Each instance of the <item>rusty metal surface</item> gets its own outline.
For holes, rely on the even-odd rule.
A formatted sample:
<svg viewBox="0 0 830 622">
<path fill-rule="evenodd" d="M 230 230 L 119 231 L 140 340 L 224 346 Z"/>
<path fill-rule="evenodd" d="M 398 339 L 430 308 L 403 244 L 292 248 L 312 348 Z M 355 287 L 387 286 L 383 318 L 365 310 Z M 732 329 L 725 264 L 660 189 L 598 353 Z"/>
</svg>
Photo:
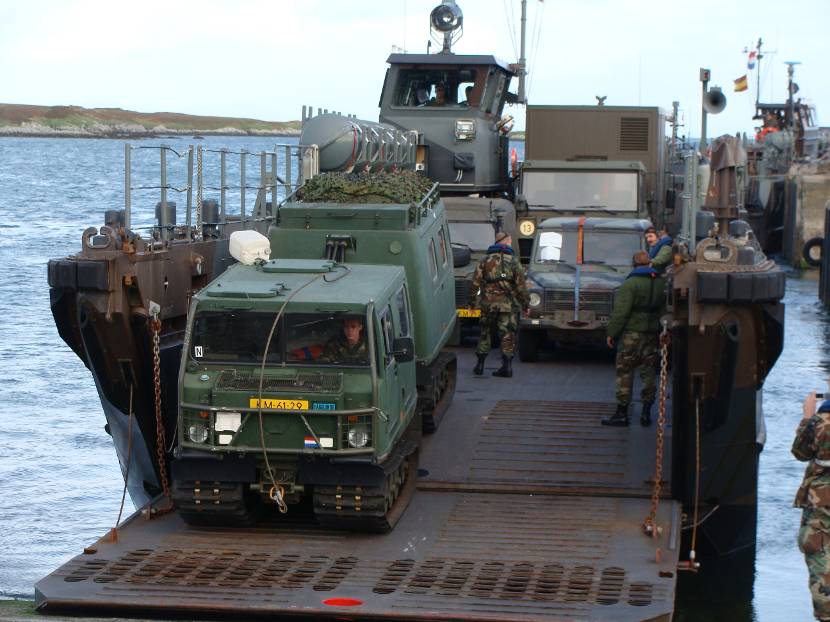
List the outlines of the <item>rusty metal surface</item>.
<svg viewBox="0 0 830 622">
<path fill-rule="evenodd" d="M 199 530 L 186 527 L 175 514 L 148 522 L 137 516 L 122 530 L 117 544 L 102 540 L 36 585 L 37 600 L 48 610 L 110 608 L 163 612 L 294 615 L 372 618 L 452 620 L 640 620 L 672 615 L 674 577 L 660 577 L 660 572 L 673 572 L 678 552 L 669 550 L 669 532 L 680 528 L 670 524 L 670 504 L 663 504 L 661 514 L 667 536 L 658 543 L 642 535 L 639 526 L 648 504 L 642 500 L 627 499 L 419 492 L 395 531 L 384 537 L 309 529 L 287 529 L 277 525 L 245 530 Z M 349 607 L 325 605 L 332 598 L 358 599 L 362 604 Z M 654 562 L 655 545 L 665 548 L 661 565 Z"/>
</svg>

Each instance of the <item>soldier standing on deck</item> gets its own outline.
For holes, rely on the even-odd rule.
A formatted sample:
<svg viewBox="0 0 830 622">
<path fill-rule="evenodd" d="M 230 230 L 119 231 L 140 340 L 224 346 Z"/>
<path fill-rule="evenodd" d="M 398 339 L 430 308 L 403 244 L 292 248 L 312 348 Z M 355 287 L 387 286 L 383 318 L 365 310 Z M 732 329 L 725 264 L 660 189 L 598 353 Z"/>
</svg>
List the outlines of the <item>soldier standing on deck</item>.
<svg viewBox="0 0 830 622">
<path fill-rule="evenodd" d="M 648 227 L 645 232 L 645 239 L 648 246 L 648 252 L 650 260 L 650 264 L 657 272 L 662 274 L 672 261 L 672 245 L 673 241 L 664 228 L 659 232 L 653 227 Z"/>
<path fill-rule="evenodd" d="M 617 292 L 607 330 L 607 346 L 612 349 L 617 344 L 616 367 L 616 389 L 617 409 L 614 415 L 601 421 L 602 425 L 617 426 L 627 426 L 629 422 L 628 410 L 631 397 L 634 371 L 639 367 L 643 385 L 641 395 L 642 403 L 641 426 L 651 425 L 651 410 L 656 394 L 656 379 L 655 374 L 659 326 L 659 318 L 665 303 L 665 281 L 649 263 L 649 254 L 644 251 L 637 251 L 633 257 L 634 268 Z"/>
<path fill-rule="evenodd" d="M 481 309 L 480 328 L 480 336 L 476 352 L 478 361 L 473 371 L 475 375 L 482 375 L 486 358 L 491 348 L 491 331 L 494 327 L 499 332 L 502 356 L 502 367 L 492 373 L 498 377 L 512 377 L 512 362 L 516 330 L 518 326 L 518 314 L 528 307 L 529 297 L 525 281 L 525 272 L 511 247 L 512 239 L 506 232 L 499 232 L 495 238 L 495 243 L 488 248 L 486 256 L 482 259 L 475 271 L 472 286 L 473 300 L 471 306 Z"/>
<path fill-rule="evenodd" d="M 803 509 L 801 524 L 797 540 L 799 548 L 804 554 L 809 574 L 809 585 L 812 597 L 815 617 L 821 621 L 830 621 L 830 400 L 824 400 L 816 411 L 816 393 L 810 393 L 803 403 L 803 417 L 797 429 L 792 448 L 793 455 L 800 461 L 809 461 L 802 483 L 797 493 L 794 505 Z"/>
</svg>

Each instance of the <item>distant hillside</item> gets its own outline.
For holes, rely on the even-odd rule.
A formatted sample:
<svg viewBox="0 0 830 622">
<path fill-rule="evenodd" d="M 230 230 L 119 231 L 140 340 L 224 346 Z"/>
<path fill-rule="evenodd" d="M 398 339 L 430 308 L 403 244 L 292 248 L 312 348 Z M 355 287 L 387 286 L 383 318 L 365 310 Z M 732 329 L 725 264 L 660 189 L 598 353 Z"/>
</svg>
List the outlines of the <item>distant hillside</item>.
<svg viewBox="0 0 830 622">
<path fill-rule="evenodd" d="M 300 121 L 274 122 L 243 118 L 200 116 L 166 112 L 143 113 L 115 108 L 96 108 L 90 109 L 77 106 L 41 106 L 0 103 L 0 136 L 56 136 L 79 137 L 129 137 L 177 134 L 254 135 L 292 136 L 300 133 Z"/>
</svg>

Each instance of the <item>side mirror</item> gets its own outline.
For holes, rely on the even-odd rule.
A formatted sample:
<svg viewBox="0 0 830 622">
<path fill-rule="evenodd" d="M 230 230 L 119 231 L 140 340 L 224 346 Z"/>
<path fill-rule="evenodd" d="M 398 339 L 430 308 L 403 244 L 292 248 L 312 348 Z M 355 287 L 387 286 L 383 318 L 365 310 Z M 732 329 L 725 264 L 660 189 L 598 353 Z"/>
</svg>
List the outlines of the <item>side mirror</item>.
<svg viewBox="0 0 830 622">
<path fill-rule="evenodd" d="M 393 340 L 392 353 L 396 361 L 400 363 L 410 362 L 414 360 L 414 340 L 410 337 L 400 337 Z"/>
</svg>

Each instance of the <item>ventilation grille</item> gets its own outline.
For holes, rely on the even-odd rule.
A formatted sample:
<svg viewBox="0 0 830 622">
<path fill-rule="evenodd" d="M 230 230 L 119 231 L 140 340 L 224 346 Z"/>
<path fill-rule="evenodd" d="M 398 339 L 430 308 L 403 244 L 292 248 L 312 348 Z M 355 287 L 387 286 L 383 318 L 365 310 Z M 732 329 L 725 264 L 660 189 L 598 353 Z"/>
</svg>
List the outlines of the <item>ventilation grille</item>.
<svg viewBox="0 0 830 622">
<path fill-rule="evenodd" d="M 649 143 L 649 119 L 637 117 L 622 117 L 620 128 L 620 151 L 648 151 Z"/>
<path fill-rule="evenodd" d="M 337 393 L 341 390 L 342 382 L 342 374 L 300 373 L 295 377 L 283 378 L 265 377 L 262 387 L 262 392 L 296 391 L 300 390 L 323 393 Z M 226 370 L 221 373 L 216 386 L 218 390 L 253 391 L 259 390 L 260 380 L 258 375 L 250 375 L 240 374 L 233 370 Z"/>
</svg>

